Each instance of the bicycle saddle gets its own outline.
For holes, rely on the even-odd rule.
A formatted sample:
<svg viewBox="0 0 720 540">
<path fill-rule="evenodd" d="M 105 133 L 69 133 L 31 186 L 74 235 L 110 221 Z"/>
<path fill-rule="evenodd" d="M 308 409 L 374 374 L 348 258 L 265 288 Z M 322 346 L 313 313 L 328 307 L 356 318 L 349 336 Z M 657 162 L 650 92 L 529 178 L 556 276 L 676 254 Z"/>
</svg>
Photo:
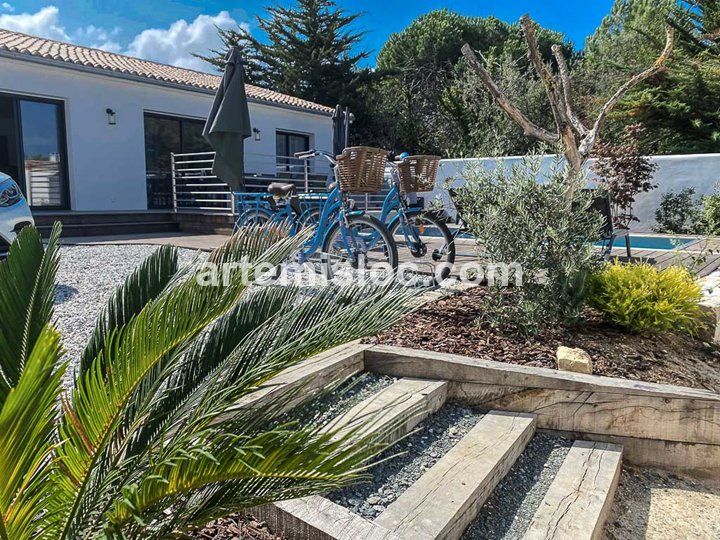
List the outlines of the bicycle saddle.
<svg viewBox="0 0 720 540">
<path fill-rule="evenodd" d="M 273 182 L 268 185 L 267 189 L 268 193 L 278 197 L 287 197 L 295 194 L 296 190 L 296 186 L 294 184 L 288 183 Z"/>
</svg>

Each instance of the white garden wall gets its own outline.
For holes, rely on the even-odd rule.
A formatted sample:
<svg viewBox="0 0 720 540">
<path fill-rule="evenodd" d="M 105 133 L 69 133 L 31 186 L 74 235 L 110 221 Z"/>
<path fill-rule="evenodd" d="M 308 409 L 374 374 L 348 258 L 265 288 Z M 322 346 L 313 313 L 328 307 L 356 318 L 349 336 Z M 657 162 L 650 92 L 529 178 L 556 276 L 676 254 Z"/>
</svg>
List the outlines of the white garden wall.
<svg viewBox="0 0 720 540">
<path fill-rule="evenodd" d="M 697 197 L 712 192 L 714 183 L 720 182 L 720 154 L 698 154 L 690 155 L 651 156 L 651 160 L 659 166 L 654 177 L 654 182 L 659 187 L 648 193 L 639 195 L 634 206 L 634 213 L 641 221 L 633 225 L 632 229 L 639 232 L 650 231 L 655 222 L 654 215 L 663 193 L 670 191 L 678 191 L 686 187 L 695 187 Z M 449 159 L 441 161 L 436 189 L 427 200 L 439 197 L 444 203 L 450 214 L 454 216 L 454 209 L 448 199 L 446 190 L 441 187 L 450 179 L 453 186 L 462 186 L 464 171 L 469 167 L 480 166 L 491 171 L 500 164 L 509 169 L 513 164 L 522 164 L 523 157 L 508 157 L 504 158 Z M 542 171 L 547 172 L 557 158 L 556 156 L 542 156 Z M 589 166 L 595 160 L 590 160 Z M 592 179 L 591 172 L 588 177 Z"/>
</svg>

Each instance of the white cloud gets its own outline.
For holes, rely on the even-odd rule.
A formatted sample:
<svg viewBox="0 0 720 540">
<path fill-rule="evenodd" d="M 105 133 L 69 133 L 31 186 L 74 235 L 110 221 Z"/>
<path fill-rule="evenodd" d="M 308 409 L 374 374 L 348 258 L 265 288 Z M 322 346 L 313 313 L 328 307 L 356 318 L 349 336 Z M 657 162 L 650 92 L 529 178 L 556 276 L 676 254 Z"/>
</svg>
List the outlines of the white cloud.
<svg viewBox="0 0 720 540">
<path fill-rule="evenodd" d="M 221 47 L 221 42 L 217 34 L 217 27 L 228 29 L 239 25 L 227 11 L 222 11 L 215 16 L 200 15 L 190 23 L 182 19 L 172 23 L 168 29 L 148 29 L 137 35 L 130 44 L 127 50 L 127 54 L 187 68 L 205 71 L 211 70 L 210 66 L 204 61 L 192 56 L 192 53 L 206 53 L 209 49 Z"/>
<path fill-rule="evenodd" d="M 104 50 L 110 52 L 114 52 L 118 53 L 122 51 L 122 47 L 120 43 L 114 39 L 118 36 L 121 31 L 121 27 L 116 27 L 110 30 L 92 25 L 88 25 L 73 32 L 72 37 L 72 41 L 76 43 L 88 44 L 88 46 Z"/>
<path fill-rule="evenodd" d="M 15 11 L 15 7 L 7 2 L 3 2 L 1 3 L 0 4 L 0 10 L 3 10 L 11 13 Z"/>
<path fill-rule="evenodd" d="M 3 14 L 0 15 L 0 27 L 10 30 L 57 40 L 64 40 L 66 41 L 70 39 L 63 26 L 59 25 L 59 9 L 52 5 L 44 7 L 35 13 Z"/>
<path fill-rule="evenodd" d="M 221 48 L 221 42 L 217 34 L 217 27 L 226 29 L 238 27 L 238 22 L 226 11 L 221 11 L 215 16 L 201 14 L 189 23 L 182 19 L 175 21 L 166 28 L 154 28 L 145 30 L 135 36 L 127 47 L 123 46 L 120 40 L 121 28 L 117 27 L 110 29 L 92 25 L 69 30 L 60 22 L 60 11 L 55 5 L 49 5 L 34 13 L 0 13 L 0 27 L 37 36 L 80 44 L 112 52 L 117 52 L 178 66 L 203 71 L 214 71 L 211 65 L 191 55 L 194 53 L 206 54 L 209 49 Z M 5 1 L 0 6 L 3 10 L 11 12 L 15 8 Z"/>
</svg>

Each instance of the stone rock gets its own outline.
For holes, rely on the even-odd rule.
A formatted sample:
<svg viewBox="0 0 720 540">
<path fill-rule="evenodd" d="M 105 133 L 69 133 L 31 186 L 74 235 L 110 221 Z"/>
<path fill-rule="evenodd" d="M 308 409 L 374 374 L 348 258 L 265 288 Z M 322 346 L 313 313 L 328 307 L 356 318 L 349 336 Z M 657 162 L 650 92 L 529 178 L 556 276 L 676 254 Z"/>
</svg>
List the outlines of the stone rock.
<svg viewBox="0 0 720 540">
<path fill-rule="evenodd" d="M 380 497 L 376 496 L 372 496 L 367 499 L 367 503 L 371 505 L 377 505 L 381 501 Z"/>
<path fill-rule="evenodd" d="M 714 343 L 720 343 L 720 307 L 717 300 L 701 302 L 700 307 L 703 314 L 702 316 L 705 326 L 699 331 L 698 338 L 703 341 Z"/>
<path fill-rule="evenodd" d="M 592 360 L 589 354 L 585 351 L 583 349 L 560 346 L 556 352 L 557 364 L 559 370 L 574 372 L 579 373 L 592 374 L 593 371 Z"/>
</svg>

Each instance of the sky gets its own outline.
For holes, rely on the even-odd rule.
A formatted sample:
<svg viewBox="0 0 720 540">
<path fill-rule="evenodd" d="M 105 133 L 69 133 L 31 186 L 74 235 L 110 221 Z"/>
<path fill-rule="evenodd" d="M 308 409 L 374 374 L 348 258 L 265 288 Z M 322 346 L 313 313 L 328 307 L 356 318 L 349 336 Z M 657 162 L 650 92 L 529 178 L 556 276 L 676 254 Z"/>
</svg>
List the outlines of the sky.
<svg viewBox="0 0 720 540">
<path fill-rule="evenodd" d="M 241 25 L 260 36 L 255 18 L 274 0 L 247 0 L 240 2 L 212 0 L 0 0 L 0 27 L 35 35 L 90 46 L 188 68 L 206 71 L 213 69 L 192 55 L 193 51 L 202 53 L 219 45 L 215 27 L 232 28 Z M 468 16 L 494 16 L 509 22 L 516 22 L 522 14 L 528 13 L 541 25 L 564 33 L 580 48 L 611 8 L 613 0 L 516 0 L 508 1 L 464 0 L 426 1 L 414 0 L 336 0 L 348 12 L 363 12 L 356 26 L 365 33 L 361 47 L 371 53 L 366 65 L 373 65 L 375 56 L 391 33 L 400 31 L 419 15 L 435 9 L 448 8 Z"/>
</svg>

